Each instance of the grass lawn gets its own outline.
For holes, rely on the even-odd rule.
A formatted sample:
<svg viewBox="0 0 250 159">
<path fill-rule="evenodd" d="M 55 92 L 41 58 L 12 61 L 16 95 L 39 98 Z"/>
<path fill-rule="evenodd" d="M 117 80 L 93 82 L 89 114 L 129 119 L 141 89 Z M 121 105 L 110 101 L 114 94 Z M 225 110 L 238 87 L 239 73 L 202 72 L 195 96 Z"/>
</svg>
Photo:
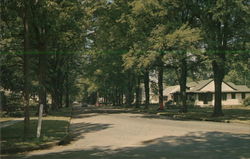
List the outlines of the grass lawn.
<svg viewBox="0 0 250 159">
<path fill-rule="evenodd" d="M 232 122 L 239 123 L 250 124 L 250 107 L 244 106 L 223 106 L 223 110 L 224 116 L 220 117 L 212 117 L 213 109 L 213 107 L 203 107 L 205 108 L 197 107 L 189 108 L 187 113 L 181 113 L 180 114 L 179 109 L 170 108 L 166 108 L 162 111 L 157 111 L 158 106 L 156 105 L 150 105 L 148 109 L 148 110 L 143 109 L 143 105 L 141 108 L 134 108 L 133 110 L 137 112 L 153 114 L 155 114 L 168 117 L 172 119 L 183 120 L 189 120 L 208 121 L 227 122 L 234 123 Z"/>
<path fill-rule="evenodd" d="M 231 107 L 233 108 L 224 108 L 223 110 L 224 116 L 218 117 L 212 117 L 213 109 L 211 108 L 191 108 L 188 113 L 179 113 L 178 110 L 167 110 L 164 112 L 158 114 L 171 117 L 178 119 L 197 120 L 208 121 L 227 122 L 234 122 L 241 123 L 250 124 L 250 109 L 246 107 L 239 107 L 235 108 Z"/>
<path fill-rule="evenodd" d="M 36 137 L 37 123 L 37 117 L 31 117 L 30 124 L 30 132 L 29 137 L 24 140 L 23 138 L 24 134 L 23 133 L 24 125 L 23 121 L 21 121 L 9 126 L 1 128 L 1 153 L 13 153 L 27 151 L 36 149 L 45 148 L 56 143 L 57 143 L 65 137 L 68 133 L 68 129 L 71 111 L 71 109 L 69 108 L 63 108 L 57 112 L 53 112 L 48 115 L 49 116 L 43 117 L 42 125 L 41 138 L 37 139 Z"/>
</svg>

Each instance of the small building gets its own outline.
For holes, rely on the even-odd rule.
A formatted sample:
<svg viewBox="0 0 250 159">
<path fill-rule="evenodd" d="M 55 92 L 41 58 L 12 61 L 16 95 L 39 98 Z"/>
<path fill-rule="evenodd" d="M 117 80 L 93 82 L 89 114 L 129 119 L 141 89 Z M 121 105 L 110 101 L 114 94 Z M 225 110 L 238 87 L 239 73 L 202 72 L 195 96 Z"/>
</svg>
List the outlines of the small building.
<svg viewBox="0 0 250 159">
<path fill-rule="evenodd" d="M 213 106 L 215 97 L 214 92 L 215 88 L 214 87 L 214 83 L 213 79 L 207 79 L 209 80 L 204 80 L 200 81 L 187 83 L 187 91 L 186 89 L 187 95 L 187 102 L 190 104 L 202 106 Z M 223 80 L 222 85 L 222 105 L 242 105 L 245 98 L 246 98 L 250 96 L 250 90 L 247 86 L 243 85 L 236 85 L 230 82 L 224 82 Z M 176 103 L 180 102 L 180 88 L 179 84 L 174 86 L 166 87 L 164 90 L 164 95 L 166 99 L 174 101 Z"/>
</svg>

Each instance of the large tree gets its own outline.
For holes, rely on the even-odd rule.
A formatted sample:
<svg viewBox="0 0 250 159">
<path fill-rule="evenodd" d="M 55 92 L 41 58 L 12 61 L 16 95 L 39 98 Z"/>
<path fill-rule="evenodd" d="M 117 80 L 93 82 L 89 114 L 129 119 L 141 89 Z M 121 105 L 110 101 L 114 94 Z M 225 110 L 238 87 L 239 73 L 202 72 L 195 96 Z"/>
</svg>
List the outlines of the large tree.
<svg viewBox="0 0 250 159">
<path fill-rule="evenodd" d="M 221 89 L 222 82 L 224 78 L 228 71 L 228 66 L 227 59 L 233 54 L 228 54 L 229 52 L 237 54 L 236 50 L 240 51 L 243 50 L 249 36 L 249 32 L 247 32 L 247 28 L 249 28 L 249 6 L 247 1 L 241 0 L 220 0 L 216 1 L 200 1 L 200 3 L 197 3 L 198 7 L 198 15 L 203 32 L 204 38 L 204 46 L 206 49 L 206 54 L 211 61 L 213 71 L 213 75 L 215 87 L 215 91 L 214 116 L 219 116 L 223 115 L 222 109 L 221 98 Z"/>
</svg>

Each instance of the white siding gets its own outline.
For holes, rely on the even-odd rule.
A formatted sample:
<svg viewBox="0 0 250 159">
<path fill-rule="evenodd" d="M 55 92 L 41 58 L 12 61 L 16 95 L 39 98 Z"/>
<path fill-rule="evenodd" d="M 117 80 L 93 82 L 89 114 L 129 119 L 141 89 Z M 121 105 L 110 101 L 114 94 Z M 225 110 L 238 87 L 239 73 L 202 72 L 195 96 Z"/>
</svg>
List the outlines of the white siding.
<svg viewBox="0 0 250 159">
<path fill-rule="evenodd" d="M 242 104 L 241 101 L 241 93 L 236 93 L 236 98 L 234 99 L 232 99 L 232 97 L 231 93 L 227 93 L 227 100 L 226 101 L 222 101 L 222 105 L 241 105 Z"/>
<path fill-rule="evenodd" d="M 243 98 L 242 100 L 242 96 L 241 94 L 243 93 L 236 93 L 235 98 L 236 99 L 232 99 L 232 97 L 231 93 L 227 93 L 227 100 L 222 100 L 222 105 L 242 105 L 244 100 Z M 196 96 L 195 105 L 204 106 L 213 106 L 214 104 L 214 93 L 213 96 L 213 100 L 209 102 L 207 103 L 209 104 L 204 104 L 203 101 L 199 101 L 197 95 Z M 246 98 L 250 96 L 250 93 L 246 93 Z"/>
</svg>

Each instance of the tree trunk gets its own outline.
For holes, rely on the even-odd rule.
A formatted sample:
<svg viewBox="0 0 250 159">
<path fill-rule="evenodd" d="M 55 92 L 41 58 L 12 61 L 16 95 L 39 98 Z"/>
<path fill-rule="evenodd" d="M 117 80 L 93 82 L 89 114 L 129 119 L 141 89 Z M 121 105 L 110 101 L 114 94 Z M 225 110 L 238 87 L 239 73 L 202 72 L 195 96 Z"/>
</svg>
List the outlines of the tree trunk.
<svg viewBox="0 0 250 159">
<path fill-rule="evenodd" d="M 58 103 L 59 101 L 58 105 L 59 103 L 58 107 L 61 108 L 63 107 L 63 92 L 64 91 L 60 90 L 58 96 Z"/>
<path fill-rule="evenodd" d="M 47 97 L 46 92 L 46 71 L 47 55 L 44 53 L 46 52 L 40 52 L 39 57 L 39 84 L 40 88 L 39 93 L 39 107 L 42 103 L 43 104 L 44 110 L 45 113 L 48 114 L 48 109 L 46 95 Z"/>
<path fill-rule="evenodd" d="M 56 93 L 52 93 L 52 109 L 53 111 L 57 111 L 58 109 L 58 101 Z"/>
<path fill-rule="evenodd" d="M 122 104 L 122 100 L 121 95 L 122 97 L 122 93 L 121 89 L 119 89 L 118 98 L 118 105 L 121 106 Z"/>
<path fill-rule="evenodd" d="M 37 45 L 37 49 L 39 52 L 38 56 L 39 60 L 39 76 L 38 74 L 39 80 L 39 107 L 42 103 L 43 105 L 44 111 L 47 115 L 48 111 L 47 98 L 46 88 L 47 72 L 47 63 L 46 46 L 46 42 L 44 34 L 46 34 L 46 33 L 45 29 L 40 26 L 34 26 L 36 35 Z"/>
<path fill-rule="evenodd" d="M 127 106 L 131 106 L 132 102 L 133 98 L 132 100 L 133 92 L 133 86 L 132 79 L 132 75 L 130 72 L 128 75 L 128 84 L 126 96 L 126 104 Z"/>
<path fill-rule="evenodd" d="M 164 109 L 163 102 L 163 67 L 161 64 L 158 68 L 158 86 L 159 100 L 159 110 L 163 110 Z"/>
<path fill-rule="evenodd" d="M 24 53 L 24 89 L 23 93 L 24 99 L 24 138 L 27 138 L 29 135 L 30 116 L 29 113 L 29 89 L 30 85 L 29 72 L 29 59 L 28 54 Z"/>
<path fill-rule="evenodd" d="M 119 91 L 117 86 L 115 86 L 115 104 L 116 106 L 119 105 Z"/>
<path fill-rule="evenodd" d="M 222 94 L 222 82 L 224 77 L 225 71 L 224 61 L 223 54 L 220 58 L 219 56 L 219 62 L 215 60 L 212 62 L 214 77 L 215 93 L 215 98 L 214 107 L 213 116 L 223 116 L 222 107 Z"/>
<path fill-rule="evenodd" d="M 123 105 L 123 91 L 121 91 L 120 98 L 120 105 Z"/>
<path fill-rule="evenodd" d="M 181 65 L 181 70 L 180 74 L 181 73 L 179 81 L 180 87 L 181 103 L 181 110 L 179 111 L 186 113 L 188 108 L 187 107 L 187 102 L 186 104 L 187 98 L 186 90 L 187 74 L 187 65 L 186 58 L 184 58 L 183 60 L 182 58 Z"/>
<path fill-rule="evenodd" d="M 138 108 L 139 108 L 140 104 L 140 77 L 137 77 L 136 91 L 136 101 L 135 105 L 136 103 L 135 107 Z"/>
<path fill-rule="evenodd" d="M 69 89 L 69 85 L 68 76 L 68 72 L 66 75 L 66 82 L 65 95 L 65 106 L 68 107 L 69 107 L 70 103 Z"/>
<path fill-rule="evenodd" d="M 59 109 L 63 107 L 63 97 L 62 99 L 64 92 L 63 87 L 64 83 L 63 74 L 62 76 L 62 72 L 59 68 L 57 71 L 57 80 L 59 80 L 55 83 L 57 83 L 57 94 L 56 94 L 58 101 L 58 107 Z"/>
<path fill-rule="evenodd" d="M 23 94 L 24 102 L 24 138 L 27 138 L 29 135 L 30 116 L 29 113 L 29 91 L 30 83 L 29 72 L 30 74 L 29 67 L 30 57 L 29 57 L 28 53 L 30 50 L 30 42 L 29 37 L 30 39 L 29 32 L 29 21 L 28 23 L 29 17 L 29 3 L 28 1 L 24 1 L 23 19 L 24 33 L 24 55 L 23 59 L 24 65 L 23 64 L 24 82 Z"/>
<path fill-rule="evenodd" d="M 148 109 L 150 97 L 149 92 L 150 91 L 149 88 L 149 72 L 147 69 L 146 72 L 144 74 L 144 81 L 145 95 L 145 109 Z"/>
</svg>

